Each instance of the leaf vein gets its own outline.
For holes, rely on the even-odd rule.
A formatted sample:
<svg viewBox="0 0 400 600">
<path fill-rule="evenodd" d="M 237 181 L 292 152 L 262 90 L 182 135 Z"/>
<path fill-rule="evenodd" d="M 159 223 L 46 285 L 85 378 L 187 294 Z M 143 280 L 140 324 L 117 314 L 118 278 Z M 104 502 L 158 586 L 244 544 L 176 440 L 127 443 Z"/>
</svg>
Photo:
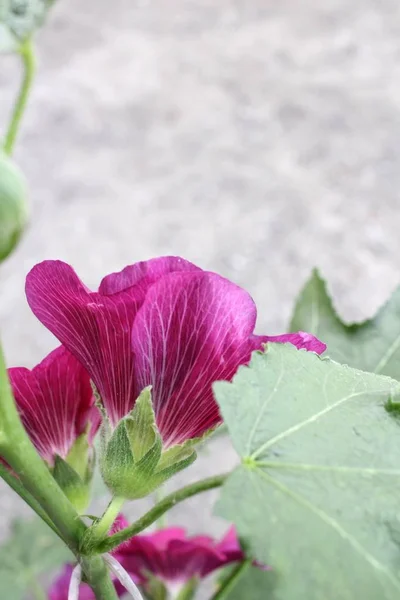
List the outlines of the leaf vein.
<svg viewBox="0 0 400 600">
<path fill-rule="evenodd" d="M 355 474 L 400 476 L 400 470 L 394 469 L 382 469 L 358 467 L 348 467 L 340 465 L 315 465 L 303 463 L 284 463 L 268 461 L 256 461 L 256 466 L 275 469 L 287 469 L 311 471 L 322 471 Z"/>
<path fill-rule="evenodd" d="M 328 406 L 319 412 L 312 415 L 312 416 L 280 433 L 265 443 L 252 454 L 251 457 L 254 461 L 261 454 L 277 442 L 297 432 L 306 426 L 316 421 L 327 414 L 331 411 L 340 406 L 349 400 L 359 396 L 365 395 L 365 390 L 361 390 L 343 398 Z"/>
<path fill-rule="evenodd" d="M 294 492 L 289 488 L 260 469 L 259 470 L 259 475 L 279 490 L 307 509 L 327 525 L 333 529 L 356 550 L 363 559 L 372 567 L 382 572 L 392 583 L 396 589 L 400 591 L 400 583 L 390 572 L 385 565 L 384 565 L 367 551 L 356 538 L 355 538 L 332 517 L 319 508 L 314 505 L 305 498 Z"/>
</svg>

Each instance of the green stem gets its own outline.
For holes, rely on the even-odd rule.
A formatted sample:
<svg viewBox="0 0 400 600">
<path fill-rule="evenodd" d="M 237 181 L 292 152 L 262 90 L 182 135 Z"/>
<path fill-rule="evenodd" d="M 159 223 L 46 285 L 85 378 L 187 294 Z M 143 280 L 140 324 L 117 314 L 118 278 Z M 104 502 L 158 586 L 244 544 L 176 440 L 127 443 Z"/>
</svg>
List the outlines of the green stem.
<svg viewBox="0 0 400 600">
<path fill-rule="evenodd" d="M 0 454 L 19 477 L 21 483 L 25 489 L 37 502 L 55 526 L 64 541 L 77 556 L 78 554 L 80 540 L 87 528 L 52 476 L 47 466 L 37 453 L 26 432 L 19 418 L 9 382 L 2 352 L 0 346 Z"/>
<path fill-rule="evenodd" d="M 122 497 L 114 496 L 111 500 L 106 510 L 101 518 L 96 525 L 92 528 L 92 541 L 99 541 L 103 539 L 107 534 L 111 528 L 123 505 L 126 500 Z"/>
<path fill-rule="evenodd" d="M 110 536 L 101 542 L 94 550 L 99 553 L 108 552 L 140 532 L 156 521 L 163 514 L 182 501 L 195 495 L 221 486 L 227 478 L 228 474 L 221 474 L 223 475 L 214 476 L 189 485 L 179 490 L 168 495 L 134 523 L 128 527 Z"/>
<path fill-rule="evenodd" d="M 57 529 L 41 506 L 25 488 L 17 477 L 10 472 L 4 465 L 0 463 L 0 476 L 33 510 L 59 537 L 61 537 Z"/>
<path fill-rule="evenodd" d="M 167 525 L 167 517 L 165 512 L 164 514 L 159 517 L 156 521 L 156 526 L 158 529 L 162 529 L 166 527 Z M 156 504 L 162 501 L 164 497 L 163 490 L 163 486 L 159 486 L 161 487 L 157 488 L 154 494 L 155 502 Z"/>
<path fill-rule="evenodd" d="M 212 597 L 211 600 L 222 600 L 226 598 L 228 594 L 235 586 L 238 580 L 241 576 L 250 566 L 252 564 L 252 560 L 246 560 L 233 569 L 230 575 L 224 580 L 222 584 L 217 591 Z"/>
<path fill-rule="evenodd" d="M 27 39 L 19 48 L 19 53 L 21 57 L 24 73 L 22 82 L 18 96 L 15 103 L 13 111 L 4 142 L 4 150 L 9 156 L 12 153 L 20 125 L 24 113 L 31 88 L 34 76 L 36 65 L 35 55 L 33 46 L 31 40 Z"/>
<path fill-rule="evenodd" d="M 81 563 L 85 578 L 85 579 L 92 589 L 97 600 L 117 600 L 118 597 L 113 583 L 110 578 L 107 567 L 103 559 L 99 556 L 95 556 L 93 557 L 86 557 L 82 559 Z"/>
</svg>

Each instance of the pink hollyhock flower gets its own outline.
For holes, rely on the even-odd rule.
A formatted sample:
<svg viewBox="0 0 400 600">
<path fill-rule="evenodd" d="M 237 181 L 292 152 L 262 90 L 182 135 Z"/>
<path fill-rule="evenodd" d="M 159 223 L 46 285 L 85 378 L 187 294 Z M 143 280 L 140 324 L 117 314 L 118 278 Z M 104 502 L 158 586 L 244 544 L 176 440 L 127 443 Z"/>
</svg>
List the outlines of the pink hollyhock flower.
<svg viewBox="0 0 400 600">
<path fill-rule="evenodd" d="M 35 315 L 76 357 L 88 371 L 100 395 L 112 427 L 132 410 L 141 391 L 147 386 L 152 385 L 152 399 L 158 428 L 166 448 L 200 436 L 222 421 L 212 391 L 212 383 L 217 380 L 231 380 L 239 366 L 248 362 L 252 352 L 268 341 L 292 342 L 296 346 L 321 353 L 326 346 L 310 335 L 301 333 L 270 337 L 253 335 L 256 319 L 256 307 L 249 293 L 217 274 L 203 271 L 186 260 L 175 257 L 162 257 L 128 266 L 123 271 L 106 276 L 101 282 L 98 292 L 92 292 L 84 285 L 70 266 L 60 261 L 46 261 L 35 266 L 27 276 L 26 291 L 28 302 Z"/>
<path fill-rule="evenodd" d="M 9 368 L 8 372 L 13 392 L 22 422 L 33 443 L 44 460 L 52 467 L 56 455 L 66 459 L 74 443 L 80 435 L 90 430 L 90 438 L 94 435 L 100 423 L 100 416 L 95 404 L 89 376 L 78 360 L 64 347 L 60 346 L 49 354 L 42 362 L 31 370 L 23 367 Z"/>
<path fill-rule="evenodd" d="M 67 564 L 64 568 L 62 572 L 53 583 L 50 588 L 48 594 L 48 600 L 68 600 L 68 593 L 72 574 L 74 566 Z M 89 585 L 81 582 L 79 590 L 79 600 L 96 600 L 95 596 Z M 126 591 L 118 581 L 115 581 L 114 584 L 118 597 L 123 596 Z"/>
<path fill-rule="evenodd" d="M 228 532 L 224 538 L 219 542 L 214 541 L 211 537 L 205 536 L 188 537 L 184 529 L 180 528 L 170 527 L 145 535 L 138 535 L 131 538 L 128 542 L 118 549 L 118 558 L 125 569 L 134 576 L 145 580 L 152 576 L 163 582 L 170 589 L 177 590 L 193 578 L 203 578 L 220 568 L 234 562 L 243 561 L 245 557 L 241 549 L 233 527 Z"/>
</svg>

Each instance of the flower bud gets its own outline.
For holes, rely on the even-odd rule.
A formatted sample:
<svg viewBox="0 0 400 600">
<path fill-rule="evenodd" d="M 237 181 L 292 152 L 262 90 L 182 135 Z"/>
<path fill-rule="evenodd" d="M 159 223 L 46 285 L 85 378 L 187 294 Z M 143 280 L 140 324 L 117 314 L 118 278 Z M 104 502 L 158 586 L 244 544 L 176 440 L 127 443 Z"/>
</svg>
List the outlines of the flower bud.
<svg viewBox="0 0 400 600">
<path fill-rule="evenodd" d="M 102 454 L 100 462 L 103 479 L 114 495 L 131 500 L 144 497 L 151 493 L 172 476 L 192 463 L 196 458 L 192 440 L 180 445 L 176 445 L 167 449 L 163 448 L 162 440 L 155 421 L 155 416 L 152 404 L 150 387 L 144 389 L 136 401 L 134 409 L 125 417 L 121 420 L 112 434 L 107 436 L 107 431 L 103 431 L 103 437 L 109 437 L 103 444 Z"/>
<path fill-rule="evenodd" d="M 27 187 L 25 179 L 22 173 L 15 163 L 5 155 L 0 153 L 0 260 L 4 260 L 13 250 L 16 246 L 27 224 L 29 213 L 27 198 Z"/>
</svg>

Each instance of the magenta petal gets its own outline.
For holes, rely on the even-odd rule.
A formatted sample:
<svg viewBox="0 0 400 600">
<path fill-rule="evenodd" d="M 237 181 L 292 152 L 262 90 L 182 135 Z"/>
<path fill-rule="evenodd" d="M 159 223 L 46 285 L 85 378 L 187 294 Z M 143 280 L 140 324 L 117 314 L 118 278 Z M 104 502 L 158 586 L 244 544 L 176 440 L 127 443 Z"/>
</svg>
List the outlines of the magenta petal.
<svg viewBox="0 0 400 600">
<path fill-rule="evenodd" d="M 184 583 L 194 577 L 205 577 L 213 571 L 232 562 L 243 560 L 243 553 L 234 553 L 231 539 L 216 543 L 210 536 L 196 536 L 188 538 L 182 528 L 167 528 L 147 535 L 140 535 L 133 537 L 123 549 L 121 556 L 121 561 L 126 570 L 138 576 L 146 577 L 147 572 L 166 582 L 177 582 Z"/>
<path fill-rule="evenodd" d="M 235 526 L 232 526 L 227 532 L 223 539 L 216 545 L 217 550 L 223 554 L 232 561 L 240 561 L 244 560 L 244 554 L 243 552 L 236 534 Z"/>
<path fill-rule="evenodd" d="M 134 385 L 134 369 L 130 338 L 130 332 L 138 304 L 134 288 L 110 297 L 90 292 L 83 284 L 70 266 L 60 261 L 46 261 L 35 266 L 27 276 L 26 292 L 29 305 L 36 316 L 78 359 L 85 367 L 96 385 L 112 423 L 116 424 L 133 406 L 137 395 Z"/>
<path fill-rule="evenodd" d="M 129 523 L 123 514 L 119 513 L 121 514 L 118 514 L 112 526 L 110 531 L 110 535 L 114 534 L 128 527 Z"/>
<path fill-rule="evenodd" d="M 103 278 L 99 288 L 99 293 L 103 295 L 111 295 L 123 291 L 135 285 L 137 290 L 141 290 L 143 294 L 143 298 L 149 286 L 154 283 L 163 276 L 172 272 L 187 271 L 200 271 L 201 269 L 188 261 L 179 257 L 170 256 L 153 259 L 136 263 L 125 268 L 119 272 L 110 274 Z"/>
<path fill-rule="evenodd" d="M 167 550 L 169 543 L 174 540 L 186 540 L 186 534 L 185 529 L 178 527 L 169 527 L 162 529 L 158 530 L 148 536 L 148 539 L 151 539 L 151 543 L 159 552 L 163 552 Z"/>
<path fill-rule="evenodd" d="M 250 338 L 256 321 L 256 309 L 253 301 L 247 292 L 215 273 L 201 272 L 174 273 L 162 278 L 149 289 L 146 298 L 135 319 L 132 331 L 132 345 L 136 362 L 137 386 L 140 390 L 151 384 L 157 423 L 166 447 L 201 435 L 206 431 L 220 422 L 219 411 L 212 392 L 212 383 L 217 380 L 230 380 L 239 366 L 250 359 Z"/>
<path fill-rule="evenodd" d="M 193 577 L 204 577 L 215 570 L 227 564 L 227 562 L 224 555 L 218 552 L 211 538 L 208 543 L 196 541 L 196 537 L 185 541 L 176 540 L 171 542 L 168 547 L 168 554 L 167 559 L 168 563 L 169 577 L 171 579 L 189 580 Z"/>
<path fill-rule="evenodd" d="M 46 261 L 35 266 L 27 276 L 26 293 L 29 305 L 36 316 L 78 359 L 87 369 L 99 392 L 111 422 L 114 425 L 133 408 L 135 400 L 140 391 L 135 387 L 134 366 L 134 358 L 131 346 L 131 329 L 137 311 L 142 303 L 149 286 L 160 277 L 174 270 L 199 270 L 193 264 L 176 257 L 165 257 L 137 264 L 104 278 L 99 293 L 92 292 L 83 284 L 70 266 L 60 261 Z"/>
<path fill-rule="evenodd" d="M 53 351 L 38 365 L 32 370 L 24 368 L 12 368 L 8 370 L 9 375 L 18 410 L 25 428 L 41 456 L 51 465 L 56 454 L 65 458 L 76 439 L 90 427 L 93 435 L 99 425 L 99 417 L 98 412 L 93 405 L 94 400 L 89 377 L 86 371 L 70 352 L 62 346 Z"/>
<path fill-rule="evenodd" d="M 275 336 L 253 336 L 255 348 L 261 348 L 262 344 L 269 342 L 280 343 L 291 343 L 299 349 L 305 349 L 321 355 L 326 349 L 326 345 L 313 335 L 305 332 L 299 331 L 300 332 L 283 334 Z"/>
</svg>

